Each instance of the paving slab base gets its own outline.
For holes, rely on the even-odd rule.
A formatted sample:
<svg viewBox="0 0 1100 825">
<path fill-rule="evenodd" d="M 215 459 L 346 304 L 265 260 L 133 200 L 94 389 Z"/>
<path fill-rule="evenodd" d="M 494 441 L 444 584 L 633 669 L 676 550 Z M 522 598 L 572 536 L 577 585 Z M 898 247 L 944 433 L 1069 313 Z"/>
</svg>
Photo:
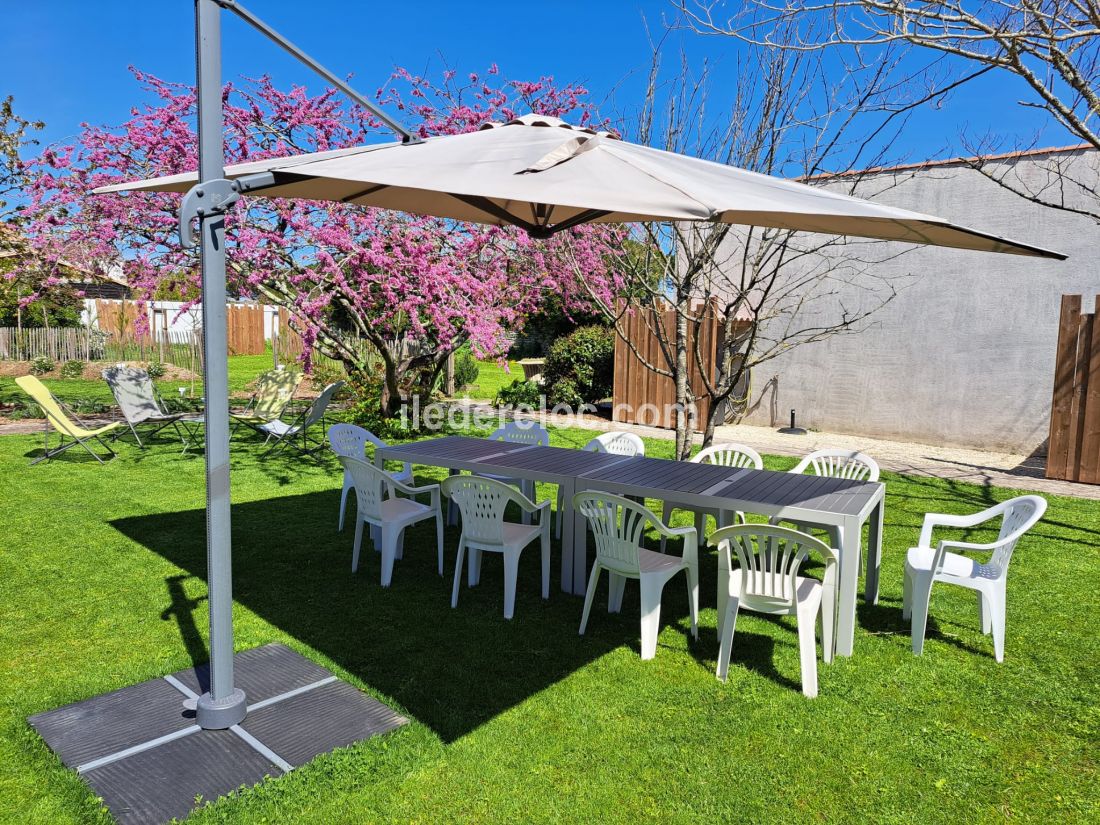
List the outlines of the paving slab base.
<svg viewBox="0 0 1100 825">
<path fill-rule="evenodd" d="M 201 730 L 183 703 L 208 690 L 209 672 L 205 664 L 29 717 L 29 722 L 66 766 L 76 770 L 122 825 L 156 825 L 187 816 L 195 807 L 236 790 L 285 773 L 322 754 L 401 726 L 408 720 L 282 644 L 271 644 L 235 655 L 235 682 L 247 694 L 249 714 L 241 724 L 222 731 Z"/>
</svg>

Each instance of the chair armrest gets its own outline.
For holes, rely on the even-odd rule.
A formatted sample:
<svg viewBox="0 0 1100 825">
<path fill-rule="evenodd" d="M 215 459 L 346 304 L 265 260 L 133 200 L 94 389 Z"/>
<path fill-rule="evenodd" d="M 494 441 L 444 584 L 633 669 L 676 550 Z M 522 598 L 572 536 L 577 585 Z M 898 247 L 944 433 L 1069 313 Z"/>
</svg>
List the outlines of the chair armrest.
<svg viewBox="0 0 1100 825">
<path fill-rule="evenodd" d="M 936 527 L 966 528 L 979 525 L 1000 516 L 1000 512 L 991 512 L 995 507 L 977 513 L 965 515 L 955 515 L 932 513 L 927 513 L 924 519 L 918 544 L 922 547 L 931 547 L 932 530 Z"/>
</svg>

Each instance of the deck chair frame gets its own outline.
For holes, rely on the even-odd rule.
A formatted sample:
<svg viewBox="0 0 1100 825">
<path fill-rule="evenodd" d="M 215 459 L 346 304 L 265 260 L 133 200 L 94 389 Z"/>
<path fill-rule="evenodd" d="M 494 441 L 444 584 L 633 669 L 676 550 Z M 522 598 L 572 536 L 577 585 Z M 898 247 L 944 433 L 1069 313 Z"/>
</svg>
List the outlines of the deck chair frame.
<svg viewBox="0 0 1100 825">
<path fill-rule="evenodd" d="M 258 431 L 267 435 L 269 441 L 274 438 L 274 442 L 260 457 L 267 458 L 289 447 L 297 450 L 300 455 L 309 456 L 329 446 L 324 434 L 327 433 L 326 414 L 333 397 L 344 385 L 345 381 L 339 380 L 325 387 L 313 402 L 294 418 L 283 433 L 277 434 L 263 428 L 272 426 L 273 422 L 257 427 Z M 310 432 L 317 424 L 321 425 L 321 438 L 310 437 Z"/>
<path fill-rule="evenodd" d="M 118 455 L 101 436 L 106 432 L 119 426 L 117 422 L 92 432 L 84 427 L 76 413 L 38 381 L 34 381 L 57 407 L 62 416 L 58 416 L 41 403 L 23 384 L 20 379 L 16 379 L 17 383 L 45 415 L 44 444 L 44 454 L 30 461 L 29 466 L 50 460 L 73 447 L 79 445 L 101 464 L 108 463 L 89 446 L 88 442 L 95 440 L 109 453 L 109 461 Z M 51 426 L 59 433 L 59 445 L 52 448 L 48 445 Z M 80 436 L 72 425 L 88 434 Z"/>
</svg>

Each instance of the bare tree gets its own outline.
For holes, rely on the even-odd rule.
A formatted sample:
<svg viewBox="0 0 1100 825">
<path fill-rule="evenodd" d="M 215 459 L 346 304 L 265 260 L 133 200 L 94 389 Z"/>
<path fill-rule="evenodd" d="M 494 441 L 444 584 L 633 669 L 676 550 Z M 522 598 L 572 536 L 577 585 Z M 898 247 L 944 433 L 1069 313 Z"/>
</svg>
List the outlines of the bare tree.
<svg viewBox="0 0 1100 825">
<path fill-rule="evenodd" d="M 1021 80 L 1031 97 L 1018 102 L 1022 106 L 1040 109 L 1086 146 L 1100 150 L 1100 0 L 985 0 L 981 2 L 907 2 L 903 0 L 835 0 L 813 4 L 798 0 L 757 0 L 733 16 L 717 15 L 719 4 L 709 0 L 673 0 L 688 22 L 699 33 L 730 36 L 752 44 L 769 44 L 806 52 L 834 46 L 852 50 L 907 44 L 934 56 L 946 58 L 953 69 L 949 82 L 953 88 L 990 72 L 1007 72 Z M 977 157 L 969 165 L 999 185 L 1035 203 L 1081 214 L 1100 222 L 1100 169 L 1096 160 L 1083 164 L 1075 153 L 1054 153 L 1045 159 L 1045 173 L 1036 181 L 1018 177 L 1015 165 L 996 156 L 1006 149 L 1004 142 L 981 136 L 964 138 L 964 146 Z M 1030 144 L 1013 147 L 1018 151 L 1033 148 Z"/>
<path fill-rule="evenodd" d="M 901 254 L 896 247 L 879 242 L 703 222 L 639 224 L 621 262 L 628 300 L 594 299 L 644 366 L 673 381 L 675 389 L 676 456 L 689 457 L 695 428 L 702 429 L 704 445 L 712 442 L 716 426 L 742 413 L 747 402 L 747 376 L 793 348 L 861 329 L 868 317 L 894 297 L 901 284 L 882 274 L 873 265 Z M 727 75 L 706 64 L 694 74 L 683 55 L 670 81 L 663 80 L 661 43 L 656 45 L 644 106 L 624 120 L 625 130 L 641 142 L 768 174 L 803 178 L 887 164 L 884 149 L 904 123 L 910 108 L 926 96 L 914 78 L 898 80 L 900 54 L 890 49 L 881 50 L 874 60 L 827 61 L 820 52 L 789 50 L 777 44 L 753 44 Z M 650 360 L 631 341 L 624 328 L 627 313 L 640 314 L 658 343 L 659 357 Z M 701 348 L 708 337 L 694 333 L 702 323 L 716 323 L 719 331 L 714 372 L 707 369 L 712 357 Z M 734 91 L 731 104 L 712 113 L 712 81 L 719 79 Z M 850 192 L 866 180 L 862 174 L 829 176 L 829 182 Z M 896 184 L 897 177 L 876 178 L 884 188 Z M 843 302 L 853 293 L 861 297 L 852 307 Z M 706 409 L 701 422 L 695 415 L 700 405 Z"/>
</svg>

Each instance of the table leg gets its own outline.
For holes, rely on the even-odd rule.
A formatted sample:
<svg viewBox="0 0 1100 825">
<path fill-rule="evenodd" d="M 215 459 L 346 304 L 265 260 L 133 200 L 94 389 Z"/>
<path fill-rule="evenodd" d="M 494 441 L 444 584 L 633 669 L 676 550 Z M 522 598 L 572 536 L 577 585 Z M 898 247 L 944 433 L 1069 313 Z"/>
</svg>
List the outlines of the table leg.
<svg viewBox="0 0 1100 825">
<path fill-rule="evenodd" d="M 458 510 L 454 500 L 448 497 L 447 501 L 446 524 L 449 526 L 457 526 L 459 521 L 458 516 Z M 460 471 L 455 469 L 450 469 L 448 474 L 452 476 L 460 474 Z"/>
<path fill-rule="evenodd" d="M 882 534 L 884 511 L 884 495 L 878 502 L 869 519 L 869 524 L 867 554 L 867 570 L 865 580 L 865 601 L 869 604 L 878 604 L 879 596 L 880 575 L 882 552 Z"/>
<path fill-rule="evenodd" d="M 840 530 L 839 567 L 840 582 L 838 604 L 838 614 L 836 626 L 836 655 L 851 656 L 853 648 L 860 558 L 861 522 L 858 518 L 845 518 Z"/>
<path fill-rule="evenodd" d="M 572 500 L 574 492 L 574 484 L 571 479 L 560 485 L 562 507 L 558 517 L 561 523 L 561 587 L 564 593 L 573 593 L 574 537 L 574 523 L 575 515 L 573 509 Z"/>
<path fill-rule="evenodd" d="M 579 595 L 585 594 L 587 587 L 588 562 L 587 555 L 587 533 L 588 527 L 586 518 L 576 511 L 573 516 L 573 585 L 572 592 Z M 579 485 L 575 488 L 575 492 L 581 492 Z"/>
</svg>

